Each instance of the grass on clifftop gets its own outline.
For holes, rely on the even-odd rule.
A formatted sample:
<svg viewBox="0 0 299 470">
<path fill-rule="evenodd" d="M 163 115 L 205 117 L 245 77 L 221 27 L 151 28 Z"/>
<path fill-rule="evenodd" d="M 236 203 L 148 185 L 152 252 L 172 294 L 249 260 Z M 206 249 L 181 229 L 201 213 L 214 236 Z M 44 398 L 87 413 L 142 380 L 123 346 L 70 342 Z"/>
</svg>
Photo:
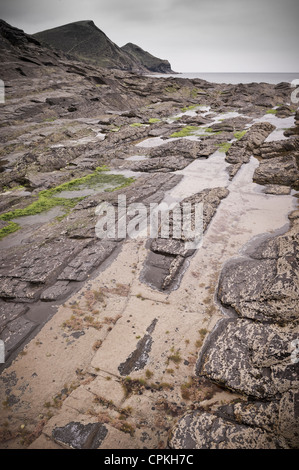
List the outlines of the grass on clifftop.
<svg viewBox="0 0 299 470">
<path fill-rule="evenodd" d="M 56 196 L 65 191 L 79 190 L 83 186 L 92 188 L 102 184 L 111 184 L 111 188 L 102 189 L 107 192 L 121 189 L 131 184 L 134 180 L 134 178 L 127 178 L 122 175 L 108 174 L 104 173 L 110 169 L 104 166 L 103 167 L 99 167 L 91 174 L 78 178 L 72 180 L 50 189 L 40 191 L 38 195 L 38 199 L 30 204 L 25 208 L 13 210 L 0 215 L 0 220 L 9 221 L 13 219 L 25 216 L 35 215 L 49 210 L 57 206 L 62 206 L 68 211 L 76 205 L 87 196 L 71 198 L 58 197 Z M 14 222 L 11 222 L 0 230 L 0 239 L 16 231 L 20 228 L 18 224 Z"/>
</svg>

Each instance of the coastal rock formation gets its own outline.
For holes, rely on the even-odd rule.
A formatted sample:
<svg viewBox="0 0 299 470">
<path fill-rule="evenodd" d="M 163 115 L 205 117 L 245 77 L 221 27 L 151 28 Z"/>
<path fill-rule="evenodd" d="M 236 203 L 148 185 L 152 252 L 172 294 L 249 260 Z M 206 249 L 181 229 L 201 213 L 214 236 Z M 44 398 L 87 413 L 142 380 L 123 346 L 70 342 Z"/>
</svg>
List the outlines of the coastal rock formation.
<svg viewBox="0 0 299 470">
<path fill-rule="evenodd" d="M 299 110 L 297 110 L 295 114 L 295 126 L 290 128 L 290 129 L 285 130 L 284 135 L 287 137 L 295 135 L 293 136 L 295 136 L 299 134 Z"/>
<path fill-rule="evenodd" d="M 5 344 L 5 364 L 1 364 L 0 385 L 1 398 L 0 447 L 163 448 L 169 443 L 172 447 L 273 448 L 298 447 L 298 372 L 298 211 L 290 215 L 291 230 L 254 245 L 239 257 L 244 240 L 283 224 L 284 216 L 290 209 L 298 162 L 298 143 L 295 135 L 276 143 L 265 139 L 277 124 L 279 134 L 290 124 L 293 107 L 286 108 L 292 89 L 289 84 L 215 84 L 203 80 L 146 76 L 122 70 L 102 68 L 41 44 L 38 40 L 0 20 L 1 77 L 5 85 L 5 103 L 1 104 L 0 125 L 0 260 L 0 338 Z M 106 238 L 97 233 L 105 216 L 101 210 L 110 207 L 119 229 L 119 197 L 148 211 L 153 205 L 172 200 L 190 204 L 203 203 L 203 247 L 184 244 L 193 240 L 188 233 L 174 233 L 174 219 L 170 213 L 170 238 L 163 238 L 161 231 L 132 240 L 126 232 L 116 231 Z M 260 172 L 268 197 L 252 183 L 252 170 L 258 166 L 252 155 L 259 158 L 260 165 L 277 162 L 277 171 Z M 285 126 L 273 114 L 289 115 Z M 217 302 L 213 302 L 221 268 Z M 80 25 L 95 31 L 94 24 Z M 194 209 L 188 219 L 194 225 Z M 131 211 L 125 221 L 134 219 Z M 220 305 L 227 315 L 222 319 Z"/>
<path fill-rule="evenodd" d="M 148 71 L 156 73 L 165 73 L 169 74 L 174 73 L 171 68 L 169 61 L 160 59 L 145 51 L 140 47 L 136 45 L 131 43 L 127 43 L 126 45 L 121 47 L 121 49 L 131 56 L 137 63 L 140 62 L 141 66 L 145 67 Z"/>
<path fill-rule="evenodd" d="M 153 240 L 150 245 L 150 250 L 142 273 L 141 274 L 142 279 L 153 287 L 162 290 L 170 288 L 177 279 L 185 263 L 186 259 L 195 252 L 196 246 L 200 246 L 202 235 L 206 230 L 214 215 L 220 202 L 230 193 L 226 188 L 215 188 L 211 189 L 207 189 L 195 195 L 185 199 L 178 204 L 181 209 L 183 204 L 191 204 L 190 223 L 190 229 L 193 237 L 189 238 L 185 233 L 183 227 L 183 218 L 180 219 L 181 229 L 181 235 L 178 237 L 172 232 L 173 228 L 174 215 L 170 213 L 170 237 L 164 239 L 160 231 L 159 236 Z M 202 232 L 196 233 L 199 227 L 195 227 L 196 221 L 195 208 L 197 204 L 203 204 L 203 209 Z M 188 242 L 194 242 L 194 248 L 188 246 Z M 198 241 L 196 237 L 199 237 Z"/>
<path fill-rule="evenodd" d="M 271 123 L 263 122 L 265 123 L 257 123 L 253 124 L 245 134 L 245 135 L 238 140 L 233 142 L 229 149 L 226 153 L 226 161 L 232 164 L 247 163 L 255 148 L 258 148 L 266 138 L 275 128 Z"/>
<path fill-rule="evenodd" d="M 296 137 L 289 138 L 291 139 L 264 143 L 259 148 L 254 150 L 254 155 L 261 159 L 259 166 L 256 170 L 253 177 L 254 182 L 264 185 L 265 184 L 271 184 L 291 187 L 295 189 L 299 189 L 299 139 Z"/>
<path fill-rule="evenodd" d="M 159 59 L 153 56 L 139 47 L 130 43 L 120 48 L 113 42 L 95 25 L 93 21 L 80 21 L 39 32 L 32 36 L 40 42 L 49 45 L 80 60 L 86 61 L 98 66 L 108 68 L 125 70 L 144 73 L 149 72 L 172 73 L 171 67 L 168 61 Z"/>
<path fill-rule="evenodd" d="M 243 397 L 239 402 L 219 407 L 212 413 L 198 411 L 186 414 L 180 421 L 174 431 L 170 443 L 170 448 L 252 448 L 257 449 L 286 448 L 297 448 L 299 443 L 298 410 L 298 326 L 299 284 L 298 231 L 299 215 L 297 211 L 290 215 L 291 227 L 286 234 L 269 239 L 253 249 L 247 254 L 248 258 L 231 261 L 223 268 L 219 282 L 218 298 L 226 308 L 230 307 L 240 317 L 223 318 L 217 325 L 204 344 L 198 359 L 196 369 L 197 375 L 205 377 L 230 390 L 239 392 Z"/>
</svg>

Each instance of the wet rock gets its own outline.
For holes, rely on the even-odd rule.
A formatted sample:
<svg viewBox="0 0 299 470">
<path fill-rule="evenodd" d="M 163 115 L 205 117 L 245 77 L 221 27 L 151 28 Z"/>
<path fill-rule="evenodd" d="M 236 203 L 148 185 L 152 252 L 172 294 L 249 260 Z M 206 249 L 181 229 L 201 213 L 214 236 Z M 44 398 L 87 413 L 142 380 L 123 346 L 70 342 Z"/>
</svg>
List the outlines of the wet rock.
<svg viewBox="0 0 299 470">
<path fill-rule="evenodd" d="M 71 422 L 66 425 L 62 427 L 55 428 L 52 432 L 52 436 L 55 441 L 60 444 L 64 446 L 70 447 L 74 449 L 97 449 L 101 444 L 105 438 L 108 432 L 107 428 L 103 424 L 99 423 L 91 423 L 85 424 L 78 422 Z"/>
<path fill-rule="evenodd" d="M 298 277 L 299 267 L 298 246 L 299 238 L 296 226 L 287 233 L 276 238 L 265 241 L 251 253 L 249 258 L 233 261 L 225 265 L 220 277 L 218 291 L 218 298 L 224 305 L 232 307 L 240 316 L 256 320 L 286 323 L 297 321 L 299 310 L 299 281 Z"/>
<path fill-rule="evenodd" d="M 218 297 L 223 305 L 234 309 L 239 316 L 231 315 L 220 320 L 205 341 L 201 349 L 196 366 L 196 374 L 227 389 L 241 394 L 243 398 L 227 405 L 215 407 L 211 413 L 197 411 L 188 413 L 180 420 L 173 430 L 170 444 L 170 448 L 258 448 L 297 448 L 299 444 L 298 406 L 299 398 L 298 352 L 297 348 L 298 336 L 298 296 L 299 292 L 298 265 L 298 210 L 290 214 L 291 227 L 285 234 L 266 239 L 258 244 L 252 245 L 245 251 L 243 258 L 232 260 L 224 266 L 219 280 Z"/>
<path fill-rule="evenodd" d="M 5 302 L 2 300 L 0 300 L 0 334 L 8 324 L 12 321 L 24 314 L 25 314 L 28 309 L 28 305 L 24 304 L 9 302 Z"/>
<path fill-rule="evenodd" d="M 131 167 L 131 170 L 135 171 L 150 172 L 169 172 L 183 169 L 190 164 L 190 160 L 187 159 L 179 155 L 174 156 L 170 156 L 166 158 L 165 157 L 155 158 L 151 158 L 147 160 L 134 163 Z"/>
<path fill-rule="evenodd" d="M 144 335 L 143 338 L 138 341 L 136 348 L 130 355 L 125 362 L 121 363 L 118 368 L 119 371 L 122 376 L 127 376 L 133 371 L 139 370 L 144 368 L 148 362 L 149 354 L 151 350 L 153 340 L 151 335 L 154 330 L 158 320 L 154 319 L 150 326 L 147 329 L 147 334 Z"/>
<path fill-rule="evenodd" d="M 41 300 L 46 301 L 54 301 L 59 300 L 63 298 L 68 294 L 71 292 L 72 288 L 69 281 L 58 281 L 52 286 L 51 286 L 43 291 L 40 297 Z"/>
<path fill-rule="evenodd" d="M 238 320 L 230 319 L 221 322 L 213 335 L 213 343 L 210 348 L 202 351 L 197 364 L 197 374 L 207 377 L 231 390 L 237 391 L 258 399 L 264 399 L 279 398 L 281 394 L 292 388 L 298 388 L 298 365 L 292 362 L 292 342 L 297 337 L 296 333 L 274 325 L 265 325 L 242 319 Z"/>
<path fill-rule="evenodd" d="M 158 254 L 150 251 L 147 257 L 145 266 L 140 278 L 142 281 L 157 289 L 162 289 L 163 284 L 164 280 L 169 274 L 172 262 L 175 260 L 175 256 L 169 255 L 164 255 Z"/>
<path fill-rule="evenodd" d="M 282 105 L 277 108 L 276 117 L 281 118 L 285 118 L 290 116 L 294 114 L 294 112 L 292 108 L 290 106 L 286 105 Z"/>
<path fill-rule="evenodd" d="M 61 281 L 82 281 L 86 279 L 89 273 L 99 266 L 105 259 L 107 259 L 117 246 L 117 244 L 109 241 L 101 241 L 90 246 L 85 247 L 77 256 L 73 258 L 63 271 L 58 277 L 57 279 Z"/>
<path fill-rule="evenodd" d="M 34 246 L 23 254 L 21 259 L 16 260 L 15 265 L 7 273 L 7 277 L 14 279 L 20 279 L 25 282 L 38 285 L 45 283 L 56 277 L 58 273 L 68 261 L 72 257 L 82 250 L 86 242 L 82 241 L 77 241 L 69 239 L 59 239 L 47 242 L 39 246 Z"/>
<path fill-rule="evenodd" d="M 153 287 L 163 290 L 171 288 L 178 280 L 185 264 L 186 258 L 192 255 L 200 244 L 200 238 L 198 241 L 194 236 L 201 238 L 201 234 L 195 233 L 195 218 L 195 207 L 199 204 L 203 204 L 202 232 L 206 230 L 216 211 L 218 206 L 223 198 L 227 197 L 229 191 L 225 188 L 205 189 L 201 192 L 183 200 L 180 204 L 190 204 L 191 210 L 190 217 L 190 228 L 192 232 L 193 239 L 191 240 L 190 236 L 184 232 L 183 225 L 181 225 L 181 233 L 179 237 L 173 233 L 173 213 L 170 213 L 169 222 L 169 238 L 163 238 L 161 234 L 156 238 L 151 241 L 150 250 L 141 275 L 142 281 L 148 283 Z M 194 242 L 191 247 L 187 242 Z M 183 218 L 180 218 L 181 224 L 183 224 Z"/>
<path fill-rule="evenodd" d="M 276 127 L 267 122 L 263 123 L 257 123 L 253 124 L 242 138 L 232 143 L 229 149 L 226 153 L 226 161 L 231 164 L 246 163 L 248 162 L 254 150 L 259 147 L 266 138 Z"/>
<path fill-rule="evenodd" d="M 32 302 L 38 299 L 43 289 L 44 288 L 40 285 L 24 281 L 20 279 L 16 279 L 8 277 L 2 277 L 2 284 L 0 290 L 0 294 L 1 298 L 9 300 L 15 300 L 18 302 Z"/>
<path fill-rule="evenodd" d="M 189 159 L 194 159 L 200 156 L 201 154 L 200 152 L 203 146 L 201 142 L 188 140 L 189 139 L 183 139 L 179 138 L 174 141 L 168 142 L 162 145 L 155 147 L 151 148 L 149 153 L 150 157 L 155 158 L 166 158 L 170 157 L 174 155 L 179 155 L 184 158 Z M 215 146 L 214 149 L 215 152 Z"/>
<path fill-rule="evenodd" d="M 293 136 L 297 136 L 299 133 L 299 111 L 298 108 L 295 114 L 295 126 L 289 129 L 285 130 L 284 134 L 286 137 Z"/>
<path fill-rule="evenodd" d="M 185 243 L 181 240 L 170 238 L 168 239 L 158 238 L 153 240 L 151 244 L 151 249 L 154 253 L 158 253 L 164 255 L 175 255 L 175 256 L 179 255 L 184 257 L 189 256 L 192 254 L 190 250 L 186 250 L 185 245 Z"/>
<path fill-rule="evenodd" d="M 194 116 L 184 115 L 180 117 L 179 121 L 177 122 L 190 125 L 199 126 L 207 124 L 211 122 L 210 118 L 205 116 L 199 115 L 201 114 L 197 114 Z"/>
<path fill-rule="evenodd" d="M 264 142 L 257 148 L 253 150 L 254 156 L 267 160 L 273 158 L 284 156 L 292 155 L 296 156 L 299 155 L 299 138 L 295 137 L 289 139 L 277 141 L 269 142 Z"/>
<path fill-rule="evenodd" d="M 282 437 L 278 437 L 274 434 L 268 433 L 262 429 L 255 428 L 234 422 L 229 421 L 215 415 L 204 412 L 198 412 L 185 415 L 179 422 L 176 428 L 173 432 L 169 444 L 170 448 L 175 449 L 277 449 L 288 448 L 286 441 Z"/>
<path fill-rule="evenodd" d="M 171 285 L 178 276 L 180 272 L 180 271 L 183 266 L 185 262 L 185 257 L 180 255 L 177 255 L 171 262 L 168 269 L 168 273 L 164 278 L 161 286 L 162 290 L 164 290 L 171 286 Z"/>
<path fill-rule="evenodd" d="M 60 173 L 62 172 L 55 171 L 54 172 L 40 173 L 32 173 L 28 172 L 26 175 L 26 182 L 30 187 L 34 189 L 39 188 L 39 190 L 44 189 L 48 189 L 52 187 L 57 186 L 62 182 L 65 177 L 66 176 Z"/>
<path fill-rule="evenodd" d="M 148 134 L 149 137 L 157 137 L 166 135 L 170 135 L 177 130 L 177 126 L 171 125 L 166 125 L 160 126 L 162 125 L 158 125 L 154 128 L 151 128 L 151 129 Z"/>
<path fill-rule="evenodd" d="M 281 157 L 275 157 L 265 161 L 261 161 L 259 167 L 255 171 L 253 177 L 254 182 L 262 185 L 273 184 L 277 185 L 290 186 L 295 189 L 299 189 L 299 170 L 296 157 L 291 155 L 286 155 Z"/>
<path fill-rule="evenodd" d="M 273 185 L 266 185 L 265 189 L 264 190 L 265 194 L 282 195 L 289 195 L 291 191 L 291 188 L 287 186 Z"/>
<path fill-rule="evenodd" d="M 229 175 L 229 179 L 232 180 L 236 174 L 237 174 L 243 163 L 241 162 L 242 163 L 230 164 L 226 169 Z"/>
<path fill-rule="evenodd" d="M 37 324 L 22 316 L 19 316 L 7 324 L 7 325 L 4 329 L 1 334 L 1 340 L 3 340 L 5 345 L 5 352 L 6 360 L 10 356 L 13 351 L 18 348 L 19 345 L 23 343 L 26 338 L 32 333 L 37 326 Z"/>
<path fill-rule="evenodd" d="M 299 422 L 298 418 L 299 414 L 299 396 L 298 389 L 294 389 L 296 390 L 291 390 L 283 394 L 279 404 L 278 425 L 279 429 L 281 433 L 285 438 L 288 442 L 291 448 L 298 448 L 299 442 Z"/>
</svg>

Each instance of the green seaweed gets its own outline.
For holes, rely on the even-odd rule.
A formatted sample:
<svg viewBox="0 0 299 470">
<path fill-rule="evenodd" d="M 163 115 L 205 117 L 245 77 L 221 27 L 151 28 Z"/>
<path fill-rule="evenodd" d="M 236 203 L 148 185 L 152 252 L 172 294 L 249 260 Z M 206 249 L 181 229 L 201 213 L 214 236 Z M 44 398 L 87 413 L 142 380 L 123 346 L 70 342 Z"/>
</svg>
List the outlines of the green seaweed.
<svg viewBox="0 0 299 470">
<path fill-rule="evenodd" d="M 244 131 L 238 131 L 234 133 L 234 137 L 238 140 L 239 140 L 246 134 L 247 130 L 242 130 Z"/>
<path fill-rule="evenodd" d="M 30 204 L 25 208 L 13 210 L 0 215 L 0 220 L 10 221 L 15 218 L 32 215 L 35 215 L 49 210 L 57 206 L 62 206 L 67 212 L 87 196 L 71 198 L 71 199 L 55 196 L 64 191 L 70 191 L 78 189 L 82 186 L 94 187 L 100 184 L 114 183 L 118 186 L 104 190 L 106 191 L 113 191 L 121 189 L 131 184 L 134 180 L 134 178 L 127 178 L 122 175 L 108 174 L 103 174 L 104 172 L 110 170 L 105 166 L 99 167 L 91 174 L 69 181 L 50 189 L 40 191 L 38 195 L 38 199 Z M 12 232 L 18 230 L 17 224 L 13 225 L 12 223 L 2 229 L 2 238 Z"/>
<path fill-rule="evenodd" d="M 167 86 L 164 91 L 167 93 L 175 93 L 178 89 L 178 87 L 173 85 L 174 86 Z"/>
<path fill-rule="evenodd" d="M 130 124 L 130 127 L 143 127 L 144 125 L 144 124 L 138 122 Z"/>
<path fill-rule="evenodd" d="M 229 149 L 231 147 L 232 143 L 226 142 L 223 143 L 218 146 L 218 150 L 221 152 L 222 152 L 226 153 Z"/>
<path fill-rule="evenodd" d="M 213 129 L 209 127 L 205 128 L 202 128 L 203 133 L 199 135 L 205 136 L 206 134 L 215 135 L 221 134 L 223 131 L 219 130 L 221 131 L 216 131 Z"/>
<path fill-rule="evenodd" d="M 183 112 L 190 111 L 188 110 L 193 110 L 199 106 L 197 105 L 191 105 L 189 106 L 184 107 L 180 110 Z"/>
<path fill-rule="evenodd" d="M 151 118 L 147 121 L 151 124 L 156 123 L 162 121 L 160 119 L 156 118 Z"/>
<path fill-rule="evenodd" d="M 175 132 L 176 133 L 171 134 L 171 137 L 177 138 L 180 137 L 184 137 L 192 135 L 200 128 L 197 126 L 193 126 L 189 125 L 188 127 L 188 125 L 184 127 L 179 131 Z"/>
<path fill-rule="evenodd" d="M 79 198 L 68 199 L 62 198 L 53 198 L 49 195 L 44 194 L 42 195 L 39 194 L 38 200 L 32 203 L 26 207 L 22 209 L 16 209 L 12 211 L 7 212 L 1 215 L 0 218 L 2 220 L 8 221 L 12 219 L 25 216 L 34 215 L 47 211 L 57 206 L 63 206 L 67 208 L 71 208 L 75 206 L 79 201 L 83 199 L 83 197 Z"/>
<path fill-rule="evenodd" d="M 17 231 L 20 227 L 17 223 L 13 222 L 8 222 L 10 223 L 1 229 L 0 230 L 0 240 L 8 235 Z"/>
<path fill-rule="evenodd" d="M 277 112 L 277 110 L 275 109 L 270 109 L 266 111 L 266 114 L 276 114 Z"/>
</svg>

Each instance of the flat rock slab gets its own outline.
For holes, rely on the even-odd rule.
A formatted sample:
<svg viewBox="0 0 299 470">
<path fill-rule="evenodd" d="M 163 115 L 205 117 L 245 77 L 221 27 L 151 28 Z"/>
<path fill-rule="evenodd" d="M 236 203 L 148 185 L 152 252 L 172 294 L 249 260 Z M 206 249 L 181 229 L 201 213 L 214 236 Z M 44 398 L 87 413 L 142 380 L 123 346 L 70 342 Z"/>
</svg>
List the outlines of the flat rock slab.
<svg viewBox="0 0 299 470">
<path fill-rule="evenodd" d="M 127 376 L 133 371 L 139 370 L 144 368 L 147 363 L 151 349 L 153 340 L 151 334 L 154 330 L 158 320 L 154 319 L 150 326 L 147 328 L 147 332 L 138 342 L 136 348 L 130 355 L 125 362 L 121 363 L 118 368 L 119 371 L 122 376 Z"/>
<path fill-rule="evenodd" d="M 282 195 L 289 195 L 291 191 L 291 189 L 289 186 L 271 185 L 267 185 L 264 190 L 265 194 Z"/>
<path fill-rule="evenodd" d="M 22 316 L 10 322 L 2 332 L 0 336 L 4 342 L 5 346 L 5 354 L 6 360 L 10 355 L 29 335 L 37 326 L 37 324 Z"/>
<path fill-rule="evenodd" d="M 258 184 L 264 185 L 271 184 L 287 186 L 290 186 L 296 189 L 299 188 L 299 170 L 296 157 L 292 155 L 285 155 L 283 156 L 275 157 L 268 160 L 261 161 L 259 167 L 255 171 L 253 177 L 253 181 Z"/>
<path fill-rule="evenodd" d="M 59 300 L 65 297 L 72 289 L 72 287 L 69 281 L 58 281 L 52 286 L 51 286 L 43 291 L 40 297 L 41 300 L 46 301 L 54 301 Z"/>
<path fill-rule="evenodd" d="M 58 280 L 69 281 L 81 281 L 85 280 L 90 272 L 97 267 L 113 252 L 117 245 L 117 243 L 107 241 L 103 241 L 94 244 L 85 248 L 73 259 L 70 262 L 63 271 L 58 277 Z"/>
<path fill-rule="evenodd" d="M 194 230 L 193 239 L 185 234 L 183 223 L 186 221 L 181 220 L 181 238 L 172 238 L 173 233 L 174 217 L 171 213 L 169 217 L 169 238 L 164 239 L 159 237 L 152 240 L 149 251 L 141 276 L 142 281 L 157 289 L 162 290 L 171 289 L 178 280 L 185 264 L 186 258 L 192 255 L 196 250 L 196 246 L 200 246 L 200 241 L 202 234 L 195 225 L 195 208 L 198 204 L 202 204 L 202 233 L 206 230 L 214 215 L 222 199 L 226 197 L 229 193 L 228 188 L 218 187 L 219 188 L 206 189 L 194 195 L 184 199 L 180 204 L 190 204 L 191 209 L 190 214 L 190 231 Z M 194 242 L 191 246 L 186 242 Z"/>
<path fill-rule="evenodd" d="M 229 149 L 226 153 L 226 161 L 231 164 L 246 163 L 248 162 L 251 156 L 254 149 L 258 148 L 267 137 L 276 127 L 266 121 L 262 123 L 257 123 L 253 124 L 242 138 L 232 143 Z"/>
<path fill-rule="evenodd" d="M 231 390 L 259 399 L 270 399 L 278 396 L 292 388 L 298 389 L 299 385 L 298 364 L 294 362 L 292 354 L 294 341 L 298 338 L 298 332 L 289 331 L 284 328 L 268 324 L 261 324 L 247 320 L 223 319 L 207 344 L 206 348 L 203 348 L 196 366 L 197 374 L 208 378 L 222 385 Z"/>
<path fill-rule="evenodd" d="M 7 325 L 9 323 L 25 313 L 28 309 L 28 305 L 19 303 L 7 302 L 0 300 L 0 334 Z"/>
<path fill-rule="evenodd" d="M 261 429 L 231 422 L 222 418 L 209 413 L 201 413 L 198 412 L 185 415 L 179 422 L 170 440 L 169 446 L 173 449 L 273 449 L 288 448 L 284 439 L 276 436 Z"/>
<path fill-rule="evenodd" d="M 241 258 L 227 263 L 224 267 L 220 277 L 218 289 L 218 298 L 225 307 L 232 307 L 239 316 L 261 321 L 280 322 L 286 323 L 298 321 L 299 307 L 299 259 L 298 252 L 299 236 L 296 227 L 287 233 L 278 237 L 269 239 L 262 243 L 250 253 L 248 258 Z"/>
<path fill-rule="evenodd" d="M 105 438 L 108 432 L 107 428 L 103 425 L 99 423 L 95 423 L 83 424 L 79 422 L 71 422 L 66 425 L 62 427 L 55 428 L 52 432 L 52 436 L 55 441 L 60 444 L 69 447 L 76 449 L 97 449 Z"/>
</svg>

